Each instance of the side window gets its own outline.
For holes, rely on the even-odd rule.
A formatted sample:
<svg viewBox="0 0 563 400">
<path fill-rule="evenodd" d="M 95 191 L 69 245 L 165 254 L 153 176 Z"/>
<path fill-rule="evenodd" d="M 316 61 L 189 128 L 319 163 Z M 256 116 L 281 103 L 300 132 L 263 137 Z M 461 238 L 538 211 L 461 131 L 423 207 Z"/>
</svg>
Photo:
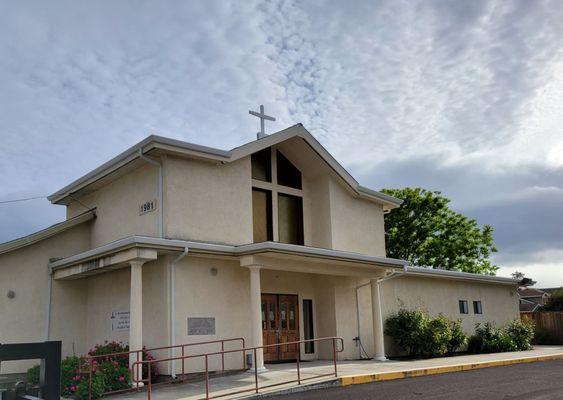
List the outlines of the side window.
<svg viewBox="0 0 563 400">
<path fill-rule="evenodd" d="M 313 313 L 313 305 L 311 299 L 303 299 L 303 310 L 304 332 L 304 340 L 314 339 Z M 305 353 L 310 354 L 315 352 L 315 342 L 305 342 Z"/>
<path fill-rule="evenodd" d="M 474 314 L 482 314 L 482 306 L 481 301 L 473 301 L 473 306 Z"/>
<path fill-rule="evenodd" d="M 459 306 L 460 314 L 467 314 L 469 313 L 468 306 L 468 301 L 466 300 L 459 300 Z"/>
</svg>

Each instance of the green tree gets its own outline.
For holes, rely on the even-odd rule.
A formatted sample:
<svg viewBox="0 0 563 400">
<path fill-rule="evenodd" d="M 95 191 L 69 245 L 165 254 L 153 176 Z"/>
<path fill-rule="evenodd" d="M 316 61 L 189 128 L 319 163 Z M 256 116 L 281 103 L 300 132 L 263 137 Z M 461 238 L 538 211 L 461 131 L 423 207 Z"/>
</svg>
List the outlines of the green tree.
<svg viewBox="0 0 563 400">
<path fill-rule="evenodd" d="M 563 311 L 563 288 L 561 288 L 552 293 L 549 299 L 545 305 L 544 304 L 543 310 L 548 311 Z"/>
<path fill-rule="evenodd" d="M 515 279 L 520 279 L 520 280 L 524 278 L 525 277 L 524 273 L 523 273 L 519 271 L 516 271 L 511 274 L 511 276 Z"/>
<path fill-rule="evenodd" d="M 450 201 L 442 196 L 440 192 L 427 190 L 419 188 L 405 188 L 403 189 L 384 189 L 383 193 L 390 195 L 403 200 L 402 206 L 385 215 L 386 235 L 386 245 L 388 257 L 403 259 L 408 261 L 415 265 L 467 272 L 494 275 L 498 268 L 490 262 L 489 258 L 492 253 L 497 251 L 493 241 L 493 228 L 485 224 L 481 229 L 476 221 L 450 209 L 448 205 Z"/>
</svg>

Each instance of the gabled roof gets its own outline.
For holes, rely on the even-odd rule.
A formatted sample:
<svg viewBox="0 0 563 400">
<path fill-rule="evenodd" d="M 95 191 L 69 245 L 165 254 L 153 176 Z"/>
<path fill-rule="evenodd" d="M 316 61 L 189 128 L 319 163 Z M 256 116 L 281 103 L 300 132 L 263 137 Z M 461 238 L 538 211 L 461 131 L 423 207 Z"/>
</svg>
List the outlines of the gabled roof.
<svg viewBox="0 0 563 400">
<path fill-rule="evenodd" d="M 563 289 L 563 287 L 560 287 L 556 288 L 545 288 L 539 289 L 546 293 L 551 295 L 551 294 L 555 292 Z"/>
<path fill-rule="evenodd" d="M 140 158 L 141 154 L 145 154 L 153 150 L 158 150 L 179 154 L 184 156 L 224 163 L 233 162 L 266 148 L 296 137 L 300 138 L 314 150 L 357 196 L 383 204 L 389 209 L 398 207 L 403 201 L 393 197 L 365 187 L 361 186 L 300 123 L 283 130 L 227 151 L 154 135 L 152 135 L 80 178 L 49 196 L 48 198 L 52 203 L 65 204 L 66 199 L 73 194 L 136 160 Z"/>
<path fill-rule="evenodd" d="M 526 298 L 541 297 L 547 294 L 544 290 L 535 288 L 531 288 L 527 287 L 529 288 L 518 289 L 520 290 L 518 292 L 521 298 Z"/>
<path fill-rule="evenodd" d="M 41 241 L 83 223 L 95 218 L 95 209 L 93 209 L 62 222 L 53 225 L 47 228 L 23 237 L 7 242 L 0 244 L 0 254 L 6 253 Z"/>
<path fill-rule="evenodd" d="M 532 312 L 537 311 L 542 308 L 541 307 L 538 303 L 524 299 L 520 299 L 519 308 L 520 312 Z"/>
</svg>

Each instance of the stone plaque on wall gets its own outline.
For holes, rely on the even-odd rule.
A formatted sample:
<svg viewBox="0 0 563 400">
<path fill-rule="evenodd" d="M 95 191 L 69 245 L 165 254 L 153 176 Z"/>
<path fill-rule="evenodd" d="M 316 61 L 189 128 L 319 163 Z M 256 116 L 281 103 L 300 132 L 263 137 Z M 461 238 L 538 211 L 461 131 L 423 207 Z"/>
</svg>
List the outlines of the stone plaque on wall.
<svg viewBox="0 0 563 400">
<path fill-rule="evenodd" d="M 188 335 L 215 335 L 215 317 L 188 317 L 187 322 L 187 327 Z"/>
</svg>

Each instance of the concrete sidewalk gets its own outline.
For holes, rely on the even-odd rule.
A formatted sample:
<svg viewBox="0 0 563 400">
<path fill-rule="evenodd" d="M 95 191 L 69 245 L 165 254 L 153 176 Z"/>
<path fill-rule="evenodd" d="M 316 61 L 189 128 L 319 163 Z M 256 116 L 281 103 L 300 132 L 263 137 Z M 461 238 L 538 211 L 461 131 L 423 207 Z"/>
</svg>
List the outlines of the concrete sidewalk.
<svg viewBox="0 0 563 400">
<path fill-rule="evenodd" d="M 335 370 L 331 361 L 323 361 L 301 362 L 301 378 L 311 378 L 298 386 L 297 382 L 285 384 L 283 382 L 297 379 L 296 363 L 267 365 L 268 371 L 258 374 L 259 386 L 278 384 L 275 387 L 260 389 L 258 396 L 253 391 L 229 396 L 230 392 L 254 388 L 254 374 L 248 372 L 211 378 L 209 382 L 210 396 L 226 395 L 224 399 L 235 399 L 291 392 L 332 385 L 340 386 L 409 377 L 461 371 L 527 362 L 556 359 L 563 359 L 563 346 L 538 346 L 529 351 L 475 355 L 468 355 L 420 360 L 376 362 L 372 361 L 338 361 L 338 376 L 314 378 L 318 375 L 329 374 Z M 192 400 L 205 398 L 205 381 L 173 384 L 153 388 L 152 400 Z M 141 400 L 147 398 L 146 390 L 107 397 L 118 400 Z"/>
</svg>

